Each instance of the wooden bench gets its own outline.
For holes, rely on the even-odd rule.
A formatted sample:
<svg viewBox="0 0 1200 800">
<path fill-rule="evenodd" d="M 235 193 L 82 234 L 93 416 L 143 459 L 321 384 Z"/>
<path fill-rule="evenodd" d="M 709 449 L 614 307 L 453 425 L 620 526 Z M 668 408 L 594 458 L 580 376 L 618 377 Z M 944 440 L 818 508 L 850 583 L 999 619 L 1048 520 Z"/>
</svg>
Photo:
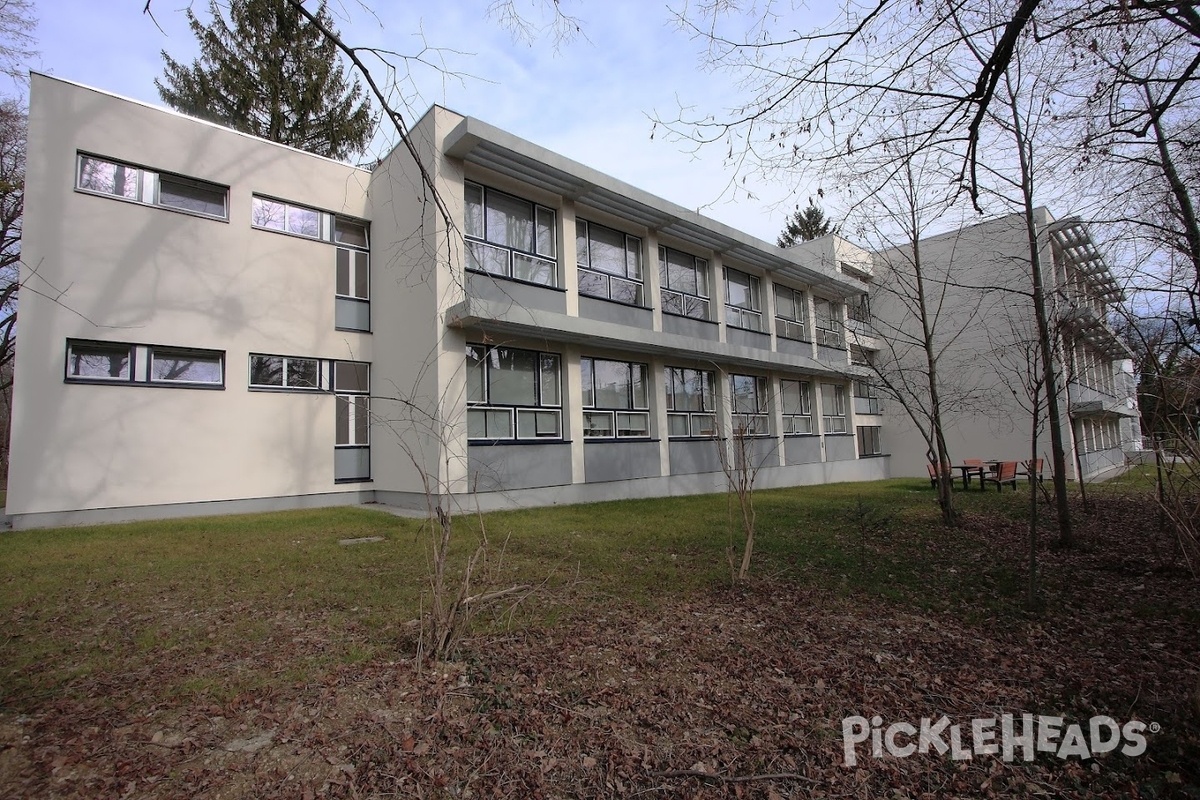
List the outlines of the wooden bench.
<svg viewBox="0 0 1200 800">
<path fill-rule="evenodd" d="M 1016 461 L 999 462 L 995 471 L 982 477 L 982 484 L 985 488 L 987 484 L 992 483 L 996 484 L 998 492 L 1002 492 L 1002 488 L 1005 483 L 1010 484 L 1015 492 L 1017 487 L 1017 471 L 1018 465 Z"/>
</svg>

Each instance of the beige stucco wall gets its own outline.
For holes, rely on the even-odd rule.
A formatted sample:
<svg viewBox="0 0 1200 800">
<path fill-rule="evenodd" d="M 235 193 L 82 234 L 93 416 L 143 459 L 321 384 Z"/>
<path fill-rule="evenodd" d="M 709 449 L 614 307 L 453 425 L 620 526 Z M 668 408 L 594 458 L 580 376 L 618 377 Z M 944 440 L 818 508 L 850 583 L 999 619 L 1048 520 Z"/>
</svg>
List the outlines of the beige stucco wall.
<svg viewBox="0 0 1200 800">
<path fill-rule="evenodd" d="M 372 336 L 333 330 L 335 249 L 332 245 L 250 228 L 252 191 L 355 217 L 366 217 L 367 172 L 44 76 L 32 76 L 21 308 L 8 510 L 11 514 L 342 491 L 333 481 L 334 403 L 332 396 L 248 391 L 248 352 L 371 361 Z M 224 391 L 127 385 L 64 384 L 65 342 L 67 337 L 224 350 L 227 380 Z M 77 150 L 230 186 L 228 223 L 75 191 Z"/>
</svg>

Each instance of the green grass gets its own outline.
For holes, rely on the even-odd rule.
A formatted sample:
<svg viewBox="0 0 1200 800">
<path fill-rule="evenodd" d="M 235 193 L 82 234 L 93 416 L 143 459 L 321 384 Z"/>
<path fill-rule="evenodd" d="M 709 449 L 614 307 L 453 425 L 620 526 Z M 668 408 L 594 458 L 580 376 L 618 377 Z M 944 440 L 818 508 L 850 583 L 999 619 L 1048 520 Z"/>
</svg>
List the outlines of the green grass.
<svg viewBox="0 0 1200 800">
<path fill-rule="evenodd" d="M 274 672 L 231 669 L 223 680 L 181 669 L 173 687 L 180 696 L 227 696 L 281 681 L 310 681 L 333 665 L 357 663 L 382 654 L 410 655 L 427 583 L 427 538 L 421 522 L 362 507 L 6 533 L 0 539 L 0 615 L 10 633 L 0 644 L 0 684 L 14 694 L 42 694 L 75 682 L 158 663 L 202 663 L 216 652 L 222 664 L 281 659 Z M 483 516 L 491 548 L 486 581 L 495 587 L 529 583 L 541 588 L 517 617 L 502 617 L 503 624 L 548 624 L 613 603 L 652 604 L 730 581 L 726 547 L 739 536 L 737 513 L 724 494 L 498 512 Z M 941 527 L 928 481 L 894 480 L 874 483 L 827 485 L 755 492 L 759 539 L 752 571 L 845 595 L 869 594 L 928 608 L 951 608 L 962 598 L 985 592 L 994 600 L 1019 595 L 1021 581 L 982 551 L 982 545 Z M 1014 494 L 963 493 L 957 496 L 964 510 L 1019 515 L 1025 491 Z M 479 540 L 479 521 L 469 514 L 455 519 L 455 564 L 460 566 Z M 859 501 L 880 523 L 863 540 L 853 514 Z M 341 547 L 338 539 L 383 536 L 383 542 Z M 990 602 L 972 604 L 977 613 L 988 613 Z"/>
</svg>

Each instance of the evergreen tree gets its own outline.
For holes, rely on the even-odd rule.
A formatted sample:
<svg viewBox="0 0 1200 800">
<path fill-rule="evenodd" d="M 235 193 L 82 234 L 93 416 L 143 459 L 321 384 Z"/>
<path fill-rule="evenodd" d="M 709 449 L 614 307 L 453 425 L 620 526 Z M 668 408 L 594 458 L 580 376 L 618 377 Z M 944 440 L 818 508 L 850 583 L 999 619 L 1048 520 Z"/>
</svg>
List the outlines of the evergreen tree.
<svg viewBox="0 0 1200 800">
<path fill-rule="evenodd" d="M 777 241 L 777 246 L 784 248 L 792 246 L 800 242 L 812 240 L 831 233 L 837 233 L 838 229 L 825 215 L 822 209 L 814 204 L 810 198 L 808 207 L 802 209 L 797 206 L 796 210 L 789 217 L 784 230 L 780 235 Z"/>
<path fill-rule="evenodd" d="M 373 135 L 374 119 L 358 79 L 349 84 L 334 43 L 300 15 L 289 0 L 231 0 L 227 22 L 214 0 L 208 2 L 212 23 L 204 26 L 189 7 L 186 12 L 190 26 L 200 45 L 201 56 L 189 66 L 177 62 L 164 51 L 164 79 L 154 81 L 162 99 L 176 110 L 280 143 L 336 159 L 345 159 L 364 150 Z M 332 30 L 332 22 L 323 1 L 317 15 L 324 25 Z"/>
</svg>

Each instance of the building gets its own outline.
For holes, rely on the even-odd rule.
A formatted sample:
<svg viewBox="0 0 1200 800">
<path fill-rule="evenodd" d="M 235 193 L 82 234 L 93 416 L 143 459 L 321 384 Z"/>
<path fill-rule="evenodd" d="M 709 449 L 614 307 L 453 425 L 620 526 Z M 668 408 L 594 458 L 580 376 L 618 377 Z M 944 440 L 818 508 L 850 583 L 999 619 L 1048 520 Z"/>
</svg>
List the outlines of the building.
<svg viewBox="0 0 1200 800">
<path fill-rule="evenodd" d="M 409 140 L 369 172 L 45 75 L 32 76 L 22 298 L 7 512 L 19 527 L 375 501 L 424 508 L 430 495 L 451 496 L 486 508 L 725 490 L 727 465 L 750 464 L 761 487 L 887 477 L 879 403 L 854 391 L 870 374 L 868 338 L 848 342 L 845 303 L 865 293 L 872 257 L 834 236 L 785 251 L 480 122 L 435 106 L 415 125 Z"/>
<path fill-rule="evenodd" d="M 935 332 L 947 445 L 953 461 L 974 458 L 1023 461 L 1030 458 L 1033 420 L 1030 381 L 1040 373 L 1027 232 L 1023 216 L 1013 214 L 919 241 L 931 324 Z M 1112 477 L 1125 467 L 1127 451 L 1139 449 L 1141 437 L 1131 354 L 1106 321 L 1123 294 L 1085 226 L 1076 219 L 1056 220 L 1044 207 L 1035 210 L 1042 278 L 1056 346 L 1054 351 L 1068 475 L 1073 480 L 1080 470 L 1085 480 Z M 920 407 L 928 374 L 915 308 L 912 247 L 902 247 L 877 253 L 871 294 L 880 376 L 897 384 Z M 892 473 L 898 476 L 926 476 L 926 440 L 900 403 L 885 401 L 885 421 L 892 452 Z M 1044 421 L 1038 433 L 1038 448 L 1049 475 L 1050 437 Z"/>
</svg>

